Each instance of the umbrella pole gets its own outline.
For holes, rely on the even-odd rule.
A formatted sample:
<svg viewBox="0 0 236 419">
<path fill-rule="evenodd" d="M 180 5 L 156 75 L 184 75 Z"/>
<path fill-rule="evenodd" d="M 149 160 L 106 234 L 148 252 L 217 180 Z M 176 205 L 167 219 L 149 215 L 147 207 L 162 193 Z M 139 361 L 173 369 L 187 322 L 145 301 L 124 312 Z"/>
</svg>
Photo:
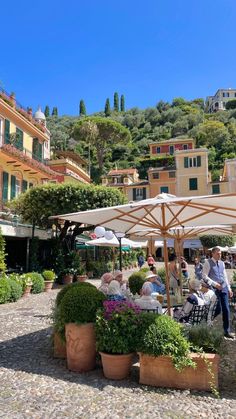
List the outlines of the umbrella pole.
<svg viewBox="0 0 236 419">
<path fill-rule="evenodd" d="M 164 238 L 164 260 L 165 264 L 166 278 L 166 289 L 167 301 L 167 305 L 168 315 L 171 315 L 170 304 L 170 298 L 169 281 L 169 277 L 168 260 L 168 256 L 167 241 L 165 235 Z"/>
</svg>

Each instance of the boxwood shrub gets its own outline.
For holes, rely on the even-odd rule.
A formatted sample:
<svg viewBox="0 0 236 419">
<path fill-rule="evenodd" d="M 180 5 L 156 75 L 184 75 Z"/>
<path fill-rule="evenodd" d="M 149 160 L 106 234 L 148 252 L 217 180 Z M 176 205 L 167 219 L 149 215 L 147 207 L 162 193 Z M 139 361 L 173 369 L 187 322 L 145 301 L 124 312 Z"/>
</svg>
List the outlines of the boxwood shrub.
<svg viewBox="0 0 236 419">
<path fill-rule="evenodd" d="M 94 285 L 88 282 L 78 282 L 70 284 L 63 286 L 63 287 L 59 292 L 57 295 L 55 303 L 57 307 L 58 306 L 59 306 L 62 300 L 62 299 L 69 289 L 73 288 L 90 287 L 96 288 Z"/>
<path fill-rule="evenodd" d="M 8 281 L 8 282 L 10 286 L 10 295 L 9 300 L 10 302 L 14 302 L 18 300 L 22 295 L 23 294 L 23 290 L 21 281 L 18 280 L 13 278 L 14 277 L 9 276 Z"/>
<path fill-rule="evenodd" d="M 36 294 L 41 293 L 44 289 L 45 284 L 44 283 L 44 279 L 41 274 L 35 272 L 32 272 L 25 274 L 26 277 L 31 279 L 32 283 L 32 288 L 31 292 L 34 294 Z"/>
<path fill-rule="evenodd" d="M 146 274 L 145 272 L 140 270 L 141 271 L 135 272 L 128 278 L 129 287 L 132 294 L 135 295 L 136 293 L 140 294 L 141 288 L 145 281 Z"/>
<path fill-rule="evenodd" d="M 3 304 L 9 301 L 10 300 L 11 292 L 11 287 L 7 277 L 3 276 L 5 277 L 0 277 L 0 304 Z"/>
</svg>

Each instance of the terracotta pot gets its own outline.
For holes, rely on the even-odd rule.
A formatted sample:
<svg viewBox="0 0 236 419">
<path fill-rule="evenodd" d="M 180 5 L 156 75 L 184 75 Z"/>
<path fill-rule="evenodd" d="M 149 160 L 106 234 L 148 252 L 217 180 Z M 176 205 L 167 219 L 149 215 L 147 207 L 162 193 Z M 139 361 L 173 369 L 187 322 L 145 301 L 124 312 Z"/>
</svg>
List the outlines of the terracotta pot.
<svg viewBox="0 0 236 419">
<path fill-rule="evenodd" d="M 65 276 L 64 274 L 63 280 L 63 284 L 71 284 L 73 281 L 73 274 L 66 274 Z"/>
<path fill-rule="evenodd" d="M 25 291 L 24 289 L 22 297 L 29 297 L 30 293 L 31 293 L 32 285 L 28 286 L 26 286 Z"/>
<path fill-rule="evenodd" d="M 190 354 L 191 359 L 197 364 L 196 368 L 188 367 L 184 368 L 180 373 L 174 367 L 171 357 L 167 356 L 162 356 L 156 357 L 140 353 L 139 352 L 140 362 L 140 383 L 143 384 L 159 387 L 175 388 L 182 389 L 192 389 L 206 391 L 211 391 L 210 381 L 214 383 L 214 387 L 218 389 L 218 374 L 220 357 L 216 354 L 204 354 L 205 358 L 211 365 L 211 370 L 214 376 L 213 380 L 208 371 L 206 363 L 200 355 L 194 353 Z"/>
<path fill-rule="evenodd" d="M 75 372 L 84 372 L 89 371 L 95 368 L 96 356 L 96 345 L 94 324 L 90 323 L 81 325 L 79 325 L 72 323 L 68 323 L 70 324 L 66 324 L 66 341 L 67 363 L 68 369 Z"/>
<path fill-rule="evenodd" d="M 53 336 L 54 350 L 54 357 L 57 358 L 65 359 L 66 357 L 66 343 L 65 343 L 57 332 L 54 332 Z"/>
<path fill-rule="evenodd" d="M 45 284 L 44 291 L 46 292 L 50 292 L 52 288 L 53 284 L 53 281 L 49 281 L 45 280 L 44 283 Z"/>
<path fill-rule="evenodd" d="M 85 282 L 87 278 L 87 275 L 76 275 L 77 282 Z"/>
<path fill-rule="evenodd" d="M 102 358 L 103 372 L 105 377 L 109 379 L 120 380 L 124 379 L 129 375 L 132 364 L 133 354 L 134 353 L 117 355 L 104 353 L 105 352 L 100 352 L 101 358 Z"/>
</svg>

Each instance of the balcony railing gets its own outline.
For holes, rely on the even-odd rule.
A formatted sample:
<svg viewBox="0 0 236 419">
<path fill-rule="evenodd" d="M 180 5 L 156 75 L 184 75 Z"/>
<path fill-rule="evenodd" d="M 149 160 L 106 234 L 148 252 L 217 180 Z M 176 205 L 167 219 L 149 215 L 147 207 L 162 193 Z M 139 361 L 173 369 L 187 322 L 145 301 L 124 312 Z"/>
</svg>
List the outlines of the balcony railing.
<svg viewBox="0 0 236 419">
<path fill-rule="evenodd" d="M 17 144 L 17 141 L 16 141 L 5 143 L 4 139 L 4 135 L 0 135 L 0 147 L 2 148 L 3 145 L 10 145 L 19 150 L 26 156 L 30 157 L 30 158 L 35 160 L 44 164 L 46 164 L 46 162 L 43 158 L 43 157 L 38 155 L 34 153 L 30 150 L 24 147 L 19 144 Z"/>
</svg>

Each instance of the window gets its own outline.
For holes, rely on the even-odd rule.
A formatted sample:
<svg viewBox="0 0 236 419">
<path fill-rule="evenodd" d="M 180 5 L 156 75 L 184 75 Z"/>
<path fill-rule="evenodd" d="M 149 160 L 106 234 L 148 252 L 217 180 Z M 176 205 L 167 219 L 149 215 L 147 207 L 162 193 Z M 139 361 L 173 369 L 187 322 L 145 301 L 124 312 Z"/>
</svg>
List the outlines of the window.
<svg viewBox="0 0 236 419">
<path fill-rule="evenodd" d="M 187 150 L 188 148 L 188 144 L 184 144 L 183 146 L 183 150 Z"/>
<path fill-rule="evenodd" d="M 25 192 L 27 190 L 28 184 L 26 180 L 23 180 L 22 183 L 22 192 Z"/>
<path fill-rule="evenodd" d="M 169 154 L 172 155 L 174 154 L 174 147 L 175 146 L 171 145 L 169 147 Z"/>
<path fill-rule="evenodd" d="M 201 167 L 201 156 L 198 156 L 194 157 L 184 157 L 184 168 L 195 167 Z"/>
<path fill-rule="evenodd" d="M 167 186 L 163 186 L 161 187 L 160 188 L 160 193 L 168 193 L 169 192 L 169 188 Z"/>
<path fill-rule="evenodd" d="M 23 134 L 22 130 L 21 130 L 18 128 L 16 128 L 16 136 L 15 147 L 19 149 L 19 150 L 23 150 Z"/>
<path fill-rule="evenodd" d="M 139 200 L 146 199 L 146 188 L 134 188 L 133 191 L 133 200 L 135 201 Z"/>
<path fill-rule="evenodd" d="M 34 186 L 33 183 L 29 183 L 29 188 L 32 188 Z"/>
<path fill-rule="evenodd" d="M 153 179 L 159 179 L 159 173 L 153 173 L 152 176 Z"/>
<path fill-rule="evenodd" d="M 20 180 L 16 178 L 15 194 L 16 198 L 21 192 L 21 182 Z"/>
<path fill-rule="evenodd" d="M 226 95 L 224 91 L 223 93 L 223 97 L 226 97 Z"/>
<path fill-rule="evenodd" d="M 229 97 L 230 96 L 229 93 L 226 93 L 226 97 Z"/>
<path fill-rule="evenodd" d="M 170 171 L 169 174 L 169 178 L 175 178 L 175 171 Z"/>
<path fill-rule="evenodd" d="M 234 93 L 235 98 L 236 97 L 236 93 Z"/>
<path fill-rule="evenodd" d="M 5 144 L 9 144 L 10 142 L 10 121 L 6 119 L 5 120 L 4 136 L 4 142 Z"/>
<path fill-rule="evenodd" d="M 2 198 L 5 203 L 8 199 L 8 190 L 9 174 L 7 172 L 3 172 L 3 177 L 2 194 Z"/>
<path fill-rule="evenodd" d="M 33 138 L 32 155 L 33 158 L 39 161 L 42 161 L 43 157 L 43 147 L 41 143 L 39 142 L 38 138 Z"/>
<path fill-rule="evenodd" d="M 218 184 L 214 184 L 216 185 L 212 185 L 212 194 L 220 194 L 220 185 Z"/>
<path fill-rule="evenodd" d="M 161 148 L 160 147 L 156 147 L 156 153 L 159 154 L 161 153 Z"/>
<path fill-rule="evenodd" d="M 189 190 L 197 190 L 198 188 L 198 182 L 197 178 L 190 178 L 189 181 Z"/>
<path fill-rule="evenodd" d="M 11 176 L 11 187 L 10 194 L 10 198 L 13 199 L 16 197 L 16 177 L 12 175 Z"/>
</svg>

